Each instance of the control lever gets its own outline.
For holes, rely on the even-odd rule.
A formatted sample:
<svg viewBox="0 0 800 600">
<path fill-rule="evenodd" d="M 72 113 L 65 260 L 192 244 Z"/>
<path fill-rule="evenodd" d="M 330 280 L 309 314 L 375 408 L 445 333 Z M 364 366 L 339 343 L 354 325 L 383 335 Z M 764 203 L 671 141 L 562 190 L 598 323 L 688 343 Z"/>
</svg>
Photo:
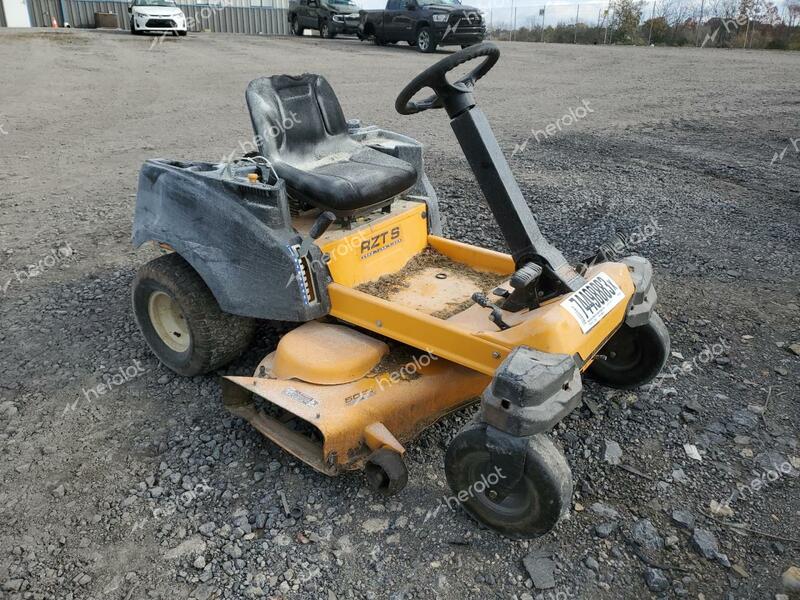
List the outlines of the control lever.
<svg viewBox="0 0 800 600">
<path fill-rule="evenodd" d="M 526 308 L 535 308 L 539 305 L 538 290 L 538 282 L 543 273 L 543 267 L 536 263 L 530 262 L 525 264 L 517 270 L 511 278 L 509 283 L 514 290 L 503 302 L 503 308 L 508 311 L 512 312 L 516 312 Z"/>
<path fill-rule="evenodd" d="M 305 256 L 308 252 L 313 241 L 321 237 L 330 226 L 336 220 L 336 216 L 331 211 L 325 211 L 320 214 L 312 225 L 309 231 L 308 236 L 303 242 L 298 251 L 298 256 Z"/>
<path fill-rule="evenodd" d="M 585 274 L 589 267 L 605 262 L 617 261 L 621 258 L 628 255 L 629 247 L 624 234 L 620 233 L 615 233 L 609 240 L 600 245 L 598 249 L 594 255 L 587 258 L 577 265 L 576 268 L 582 275 Z"/>
<path fill-rule="evenodd" d="M 480 292 L 475 292 L 472 296 L 472 300 L 481 307 L 491 309 L 489 319 L 502 330 L 508 329 L 509 325 L 503 321 L 501 309 L 495 304 L 490 301 L 487 296 Z"/>
</svg>

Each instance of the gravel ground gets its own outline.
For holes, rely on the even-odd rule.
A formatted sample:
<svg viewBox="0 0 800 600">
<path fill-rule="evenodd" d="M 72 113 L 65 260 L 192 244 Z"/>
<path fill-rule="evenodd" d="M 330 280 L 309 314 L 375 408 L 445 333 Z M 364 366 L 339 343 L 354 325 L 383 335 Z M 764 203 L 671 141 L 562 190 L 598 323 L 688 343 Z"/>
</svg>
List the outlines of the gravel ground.
<svg viewBox="0 0 800 600">
<path fill-rule="evenodd" d="M 615 231 L 626 231 L 632 246 L 655 264 L 661 313 L 672 335 L 673 356 L 657 386 L 620 394 L 586 383 L 585 404 L 553 432 L 572 464 L 577 489 L 572 514 L 552 534 L 530 542 L 510 541 L 478 526 L 461 512 L 438 508 L 448 491 L 443 472 L 443 450 L 469 414 L 455 415 L 426 432 L 409 450 L 410 484 L 389 502 L 371 495 L 358 474 L 330 480 L 297 462 L 222 409 L 216 377 L 177 378 L 150 355 L 130 316 L 129 289 L 136 266 L 152 257 L 152 249 L 132 250 L 129 240 L 138 167 L 149 156 L 215 160 L 238 150 L 252 136 L 243 97 L 248 80 L 265 74 L 313 71 L 329 77 L 348 116 L 406 133 L 426 143 L 429 173 L 441 196 L 447 236 L 502 249 L 502 243 L 442 112 L 402 118 L 392 110 L 396 92 L 433 59 L 403 46 L 379 48 L 352 40 L 288 39 L 192 34 L 184 39 L 135 37 L 118 32 L 0 32 L 0 37 L 0 337 L 3 372 L 0 390 L 0 598 L 514 598 L 775 598 L 784 572 L 800 563 L 798 400 L 800 321 L 798 286 L 800 160 L 791 138 L 799 138 L 800 55 L 777 52 L 507 44 L 497 68 L 478 87 L 478 97 L 517 176 L 547 235 L 574 259 L 585 256 Z M 224 373 L 248 373 L 286 328 L 263 325 L 256 346 Z M 111 390 L 98 394 L 96 385 L 121 372 Z M 571 111 L 584 116 L 569 126 L 560 118 Z M 701 460 L 691 458 L 683 445 L 694 445 Z M 552 124 L 553 136 L 530 136 Z"/>
</svg>

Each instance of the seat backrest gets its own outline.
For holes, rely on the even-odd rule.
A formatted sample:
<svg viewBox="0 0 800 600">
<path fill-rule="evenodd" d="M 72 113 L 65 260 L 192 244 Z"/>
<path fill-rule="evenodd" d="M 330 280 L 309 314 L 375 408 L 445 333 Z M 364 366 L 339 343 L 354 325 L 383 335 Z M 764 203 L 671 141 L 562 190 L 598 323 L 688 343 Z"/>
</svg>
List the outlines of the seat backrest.
<svg viewBox="0 0 800 600">
<path fill-rule="evenodd" d="M 292 163 L 305 158 L 312 161 L 316 153 L 334 137 L 347 136 L 347 123 L 334 91 L 323 76 L 312 74 L 304 74 L 300 76 L 278 75 L 256 79 L 250 82 L 245 94 L 259 150 L 262 155 L 271 161 L 282 160 Z"/>
</svg>

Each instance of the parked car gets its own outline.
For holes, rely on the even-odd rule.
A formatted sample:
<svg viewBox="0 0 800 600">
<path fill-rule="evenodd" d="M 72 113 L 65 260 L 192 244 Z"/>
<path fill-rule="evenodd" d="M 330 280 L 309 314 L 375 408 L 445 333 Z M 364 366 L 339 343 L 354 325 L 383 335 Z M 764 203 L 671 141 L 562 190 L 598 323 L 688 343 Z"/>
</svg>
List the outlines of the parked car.
<svg viewBox="0 0 800 600">
<path fill-rule="evenodd" d="M 172 0 L 135 0 L 127 7 L 130 14 L 130 32 L 135 35 L 147 32 L 170 32 L 184 37 L 187 33 L 187 24 L 185 15 Z"/>
<path fill-rule="evenodd" d="M 459 0 L 387 0 L 386 10 L 366 10 L 360 12 L 359 35 L 361 39 L 372 38 L 377 45 L 405 41 L 422 52 L 434 52 L 438 46 L 459 45 L 463 48 L 483 41 L 486 34 L 485 20 L 483 14 L 478 8 L 462 5 Z"/>
<path fill-rule="evenodd" d="M 350 0 L 290 0 L 288 18 L 293 35 L 303 36 L 305 29 L 318 30 L 322 38 L 333 38 L 340 34 L 349 34 L 354 35 L 358 33 L 359 19 L 359 8 Z"/>
</svg>

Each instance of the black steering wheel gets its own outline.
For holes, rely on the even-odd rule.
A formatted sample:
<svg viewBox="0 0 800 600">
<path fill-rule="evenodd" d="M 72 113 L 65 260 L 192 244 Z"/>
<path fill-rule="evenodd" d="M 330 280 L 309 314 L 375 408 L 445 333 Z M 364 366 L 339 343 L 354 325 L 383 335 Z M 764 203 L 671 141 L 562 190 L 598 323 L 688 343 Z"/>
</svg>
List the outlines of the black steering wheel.
<svg viewBox="0 0 800 600">
<path fill-rule="evenodd" d="M 401 91 L 396 100 L 395 107 L 398 113 L 405 115 L 411 115 L 428 109 L 445 107 L 448 99 L 470 94 L 476 81 L 488 73 L 497 62 L 500 56 L 499 48 L 491 42 L 482 42 L 459 51 L 439 61 L 418 75 Z M 466 75 L 455 82 L 451 83 L 446 79 L 446 74 L 458 66 L 479 57 L 487 57 L 481 63 Z M 431 96 L 421 101 L 411 101 L 412 97 L 426 87 L 430 87 L 435 93 Z"/>
</svg>

